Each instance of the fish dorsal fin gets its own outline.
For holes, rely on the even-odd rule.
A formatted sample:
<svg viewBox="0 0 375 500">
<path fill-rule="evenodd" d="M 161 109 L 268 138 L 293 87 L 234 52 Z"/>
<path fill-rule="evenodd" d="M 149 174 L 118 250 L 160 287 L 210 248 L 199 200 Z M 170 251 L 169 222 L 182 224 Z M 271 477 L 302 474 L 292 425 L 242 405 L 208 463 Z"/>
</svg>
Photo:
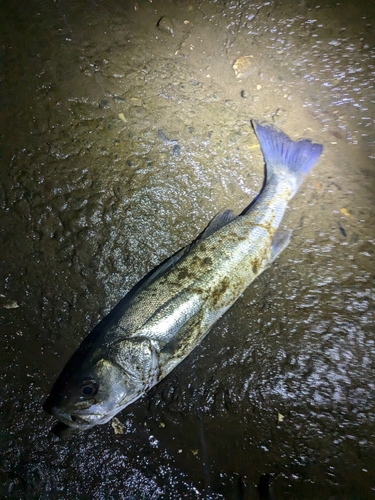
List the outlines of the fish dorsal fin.
<svg viewBox="0 0 375 500">
<path fill-rule="evenodd" d="M 163 263 L 158 266 L 156 270 L 150 272 L 147 276 L 145 280 L 142 284 L 142 288 L 147 286 L 153 282 L 159 277 L 164 274 L 167 270 L 175 265 L 182 257 L 188 253 L 192 245 L 189 244 L 164 261 Z"/>
<path fill-rule="evenodd" d="M 82 343 L 81 347 L 88 346 L 89 349 L 92 344 L 106 328 L 109 333 L 108 341 L 110 341 L 112 334 L 112 330 L 109 326 L 115 324 L 124 315 L 124 311 L 130 306 L 135 296 L 142 292 L 145 288 L 153 283 L 171 268 L 174 266 L 194 248 L 198 242 L 207 238 L 211 235 L 237 218 L 232 210 L 226 210 L 217 214 L 211 221 L 203 232 L 190 244 L 176 252 L 175 254 L 168 258 L 155 269 L 151 271 L 142 278 L 92 331 L 89 335 Z"/>
<path fill-rule="evenodd" d="M 202 240 L 207 238 L 223 227 L 225 226 L 237 218 L 237 217 L 232 210 L 225 210 L 218 213 L 211 221 L 206 228 L 202 233 L 199 239 Z"/>
<path fill-rule="evenodd" d="M 162 263 L 155 269 L 151 271 L 135 285 L 108 316 L 115 312 L 117 308 L 123 315 L 124 308 L 128 307 L 135 295 L 142 291 L 154 282 L 176 264 L 194 248 L 198 242 L 207 238 L 211 235 L 237 218 L 232 210 L 226 210 L 217 214 L 211 221 L 203 232 L 192 243 L 181 249 Z"/>
<path fill-rule="evenodd" d="M 142 285 L 143 288 L 149 285 L 162 275 L 170 268 L 172 267 L 194 247 L 197 242 L 207 238 L 214 233 L 237 218 L 237 217 L 232 210 L 226 210 L 217 214 L 211 221 L 206 228 L 196 240 L 192 243 L 183 248 L 166 260 L 147 276 Z"/>
</svg>

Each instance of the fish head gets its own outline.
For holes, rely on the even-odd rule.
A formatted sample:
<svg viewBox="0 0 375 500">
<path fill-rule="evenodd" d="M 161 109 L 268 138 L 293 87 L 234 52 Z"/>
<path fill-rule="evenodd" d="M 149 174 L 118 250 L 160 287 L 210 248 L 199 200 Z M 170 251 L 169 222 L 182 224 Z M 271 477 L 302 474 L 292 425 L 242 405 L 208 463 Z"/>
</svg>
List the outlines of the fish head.
<svg viewBox="0 0 375 500">
<path fill-rule="evenodd" d="M 49 396 L 43 406 L 44 410 L 56 417 L 61 423 L 75 431 L 88 429 L 94 426 L 106 423 L 115 415 L 142 395 L 145 391 L 156 383 L 158 379 L 158 345 L 150 339 L 136 339 L 126 339 L 105 347 L 94 347 L 82 357 L 80 349 L 74 354 L 55 383 Z M 77 360 L 82 362 L 77 366 Z"/>
</svg>

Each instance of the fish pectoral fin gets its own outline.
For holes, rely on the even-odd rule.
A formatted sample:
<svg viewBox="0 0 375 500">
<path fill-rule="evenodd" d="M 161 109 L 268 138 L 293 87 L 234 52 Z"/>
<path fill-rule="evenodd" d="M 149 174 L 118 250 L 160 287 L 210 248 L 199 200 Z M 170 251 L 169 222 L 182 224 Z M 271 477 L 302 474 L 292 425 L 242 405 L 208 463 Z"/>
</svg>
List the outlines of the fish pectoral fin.
<svg viewBox="0 0 375 500">
<path fill-rule="evenodd" d="M 232 210 L 225 210 L 218 213 L 210 222 L 206 228 L 202 233 L 199 239 L 202 240 L 207 238 L 223 227 L 225 226 L 237 218 L 237 217 Z"/>
<path fill-rule="evenodd" d="M 279 229 L 274 235 L 273 242 L 271 248 L 271 257 L 268 265 L 274 262 L 275 260 L 280 254 L 288 245 L 291 239 L 292 231 L 288 230 Z"/>
</svg>

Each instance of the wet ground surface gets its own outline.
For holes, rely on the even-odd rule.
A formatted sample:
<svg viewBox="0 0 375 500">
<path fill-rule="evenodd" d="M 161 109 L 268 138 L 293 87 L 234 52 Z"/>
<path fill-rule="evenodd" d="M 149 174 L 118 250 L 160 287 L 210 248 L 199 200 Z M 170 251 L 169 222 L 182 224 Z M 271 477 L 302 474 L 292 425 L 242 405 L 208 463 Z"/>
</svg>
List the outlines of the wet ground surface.
<svg viewBox="0 0 375 500">
<path fill-rule="evenodd" d="M 59 1 L 6 2 L 2 11 L 2 69 L 1 256 L 1 468 L 0 493 L 2 498 L 136 499 L 181 498 L 234 499 L 273 498 L 367 499 L 375 496 L 375 384 L 374 283 L 375 205 L 375 10 L 372 2 L 275 2 Z M 195 237 L 221 208 L 232 208 L 239 213 L 259 190 L 263 180 L 262 158 L 249 122 L 251 118 L 275 123 L 292 137 L 308 137 L 324 144 L 324 155 L 287 211 L 284 225 L 294 230 L 292 242 L 279 259 L 245 293 L 189 357 L 155 388 L 118 417 L 126 430 L 116 435 L 110 423 L 62 443 L 49 432 L 54 421 L 40 409 L 57 375 L 87 333 L 144 274 Z"/>
</svg>

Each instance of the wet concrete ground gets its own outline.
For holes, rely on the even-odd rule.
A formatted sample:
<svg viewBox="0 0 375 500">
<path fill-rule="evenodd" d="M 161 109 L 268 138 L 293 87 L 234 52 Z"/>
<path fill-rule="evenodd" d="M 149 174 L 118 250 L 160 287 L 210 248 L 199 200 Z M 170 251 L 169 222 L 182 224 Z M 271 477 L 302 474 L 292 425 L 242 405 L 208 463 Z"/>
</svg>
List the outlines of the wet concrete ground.
<svg viewBox="0 0 375 500">
<path fill-rule="evenodd" d="M 1 476 L 1 498 L 248 499 L 258 498 L 365 499 L 375 496 L 374 444 L 375 432 L 374 242 L 375 100 L 375 10 L 372 2 L 198 2 L 140 1 L 5 2 L 2 11 L 2 75 L 1 252 Z M 324 144 L 324 155 L 287 211 L 285 226 L 294 230 L 292 242 L 276 263 L 253 284 L 199 346 L 169 377 L 117 418 L 125 425 L 125 433 L 117 436 L 109 423 L 63 443 L 49 433 L 54 420 L 40 408 L 60 370 L 86 334 L 146 272 L 197 236 L 219 209 L 232 208 L 239 213 L 260 189 L 263 179 L 262 159 L 249 120 L 253 118 L 275 123 L 293 138 L 308 137 Z M 237 77 L 232 64 L 244 55 L 246 62 Z"/>
</svg>

